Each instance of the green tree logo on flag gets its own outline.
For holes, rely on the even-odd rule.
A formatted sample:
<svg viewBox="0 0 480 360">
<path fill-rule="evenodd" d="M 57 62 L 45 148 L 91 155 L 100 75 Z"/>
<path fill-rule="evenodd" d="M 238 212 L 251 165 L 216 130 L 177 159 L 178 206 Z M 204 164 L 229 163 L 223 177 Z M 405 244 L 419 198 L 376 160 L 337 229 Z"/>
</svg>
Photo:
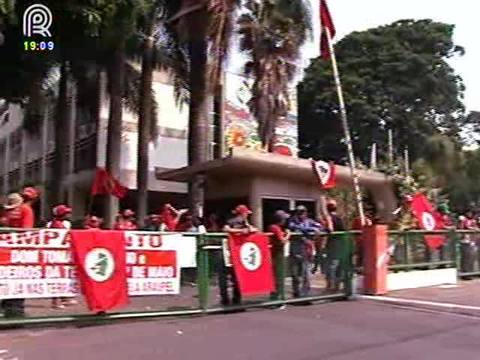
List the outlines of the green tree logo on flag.
<svg viewBox="0 0 480 360">
<path fill-rule="evenodd" d="M 261 266 L 262 262 L 262 255 L 259 247 L 255 243 L 251 242 L 246 242 L 241 246 L 240 251 L 240 257 L 242 265 L 249 271 L 255 271 Z"/>
<path fill-rule="evenodd" d="M 104 248 L 94 248 L 88 252 L 85 258 L 84 267 L 87 274 L 90 278 L 97 282 L 103 282 L 108 280 L 112 275 L 114 271 L 115 267 L 115 263 L 114 258 L 110 251 Z"/>
</svg>

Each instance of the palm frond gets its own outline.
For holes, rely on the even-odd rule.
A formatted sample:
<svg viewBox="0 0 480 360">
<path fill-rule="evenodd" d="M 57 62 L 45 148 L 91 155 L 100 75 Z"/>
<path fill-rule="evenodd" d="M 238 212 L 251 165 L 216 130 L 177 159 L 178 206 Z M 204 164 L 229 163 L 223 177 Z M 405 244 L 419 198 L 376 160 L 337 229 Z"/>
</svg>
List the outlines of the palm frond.
<svg viewBox="0 0 480 360">
<path fill-rule="evenodd" d="M 255 78 L 251 89 L 252 95 L 248 105 L 258 122 L 258 133 L 263 145 L 269 147 L 273 144 L 277 122 L 288 114 L 289 102 L 289 91 L 297 70 L 296 64 L 300 57 L 300 50 L 311 30 L 310 13 L 305 2 L 301 0 L 283 0 L 259 2 L 255 0 L 247 0 L 246 7 L 247 11 L 239 17 L 238 23 L 240 38 L 240 48 L 249 58 L 244 69 L 245 74 Z"/>
<path fill-rule="evenodd" d="M 235 21 L 236 10 L 240 5 L 240 0 L 209 0 L 207 6 L 210 18 L 210 23 L 208 31 L 208 35 L 210 42 L 210 59 L 208 79 L 211 86 L 215 86 L 219 81 L 229 48 Z"/>
</svg>

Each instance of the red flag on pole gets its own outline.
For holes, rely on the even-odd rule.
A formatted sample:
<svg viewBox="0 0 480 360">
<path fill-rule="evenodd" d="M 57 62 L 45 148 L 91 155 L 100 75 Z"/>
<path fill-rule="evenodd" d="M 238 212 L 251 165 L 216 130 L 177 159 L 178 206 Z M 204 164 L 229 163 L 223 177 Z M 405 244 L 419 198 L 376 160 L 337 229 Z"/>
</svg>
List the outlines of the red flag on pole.
<svg viewBox="0 0 480 360">
<path fill-rule="evenodd" d="M 336 31 L 326 0 L 320 0 L 320 14 L 321 34 L 320 45 L 322 58 L 327 60 L 331 57 L 326 30 L 328 28 L 330 35 L 330 39 L 333 39 L 335 37 Z"/>
<path fill-rule="evenodd" d="M 97 168 L 91 190 L 91 196 L 110 194 L 120 199 L 124 197 L 127 193 L 128 189 L 120 183 L 117 179 L 110 175 L 106 169 L 102 168 Z"/>
<path fill-rule="evenodd" d="M 328 163 L 324 161 L 315 161 L 312 159 L 311 161 L 313 170 L 316 176 L 320 183 L 322 189 L 333 189 L 336 185 L 336 170 L 335 166 L 333 162 Z"/>
<path fill-rule="evenodd" d="M 73 255 L 78 273 L 81 288 L 86 300 L 89 309 L 95 312 L 105 311 L 128 304 L 128 288 L 127 283 L 126 258 L 124 232 L 118 231 L 84 230 L 73 230 L 71 233 L 71 243 Z"/>
<path fill-rule="evenodd" d="M 240 291 L 242 295 L 254 295 L 267 294 L 275 290 L 272 263 L 269 247 L 269 239 L 265 234 L 259 233 L 253 234 L 231 234 L 229 240 L 229 244 L 231 255 L 231 259 L 236 276 L 238 280 Z"/>
<path fill-rule="evenodd" d="M 411 204 L 411 210 L 418 222 L 421 229 L 429 231 L 438 230 L 442 230 L 445 226 L 440 214 L 436 211 L 425 195 L 418 193 L 413 196 Z M 442 235 L 425 235 L 425 242 L 430 249 L 435 250 L 444 245 L 445 241 L 445 237 Z"/>
</svg>

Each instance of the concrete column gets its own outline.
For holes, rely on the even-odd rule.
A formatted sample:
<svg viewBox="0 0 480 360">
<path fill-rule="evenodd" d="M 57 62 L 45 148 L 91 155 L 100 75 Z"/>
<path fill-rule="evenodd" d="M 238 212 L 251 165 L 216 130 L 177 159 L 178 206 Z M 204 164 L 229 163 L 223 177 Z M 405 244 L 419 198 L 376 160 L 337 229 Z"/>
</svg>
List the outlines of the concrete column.
<svg viewBox="0 0 480 360">
<path fill-rule="evenodd" d="M 74 84 L 70 84 L 70 109 L 69 134 L 69 160 L 68 164 L 67 169 L 69 175 L 68 178 L 69 180 L 67 194 L 67 201 L 69 206 L 73 206 L 74 202 L 75 182 L 74 183 L 75 163 L 75 148 L 76 126 L 76 88 Z"/>
<path fill-rule="evenodd" d="M 43 118 L 42 122 L 41 135 L 41 178 L 40 180 L 42 187 L 40 207 L 41 217 L 46 219 L 48 215 L 48 209 L 47 205 L 48 201 L 47 190 L 47 168 L 48 146 L 48 128 L 49 116 L 48 118 L 50 108 L 48 104 L 45 109 Z"/>
<path fill-rule="evenodd" d="M 26 176 L 27 159 L 26 152 L 26 135 L 25 130 L 21 129 L 21 136 L 20 157 L 20 175 L 19 182 L 21 186 L 25 186 Z"/>
<path fill-rule="evenodd" d="M 260 229 L 263 229 L 263 218 L 262 213 L 263 209 L 262 204 L 262 200 L 257 188 L 255 181 L 252 181 L 250 186 L 249 199 L 249 205 L 253 213 L 251 217 L 251 221 L 254 226 Z"/>
</svg>

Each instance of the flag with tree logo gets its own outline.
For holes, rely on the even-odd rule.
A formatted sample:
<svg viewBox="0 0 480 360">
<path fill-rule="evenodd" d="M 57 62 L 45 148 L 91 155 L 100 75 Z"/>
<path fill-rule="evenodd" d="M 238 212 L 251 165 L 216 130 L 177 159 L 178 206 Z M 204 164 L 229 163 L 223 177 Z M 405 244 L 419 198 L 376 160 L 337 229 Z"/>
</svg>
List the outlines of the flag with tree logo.
<svg viewBox="0 0 480 360">
<path fill-rule="evenodd" d="M 127 283 L 126 260 L 124 233 L 120 231 L 103 231 L 95 230 L 79 231 L 73 230 L 71 233 L 73 255 L 77 269 L 81 290 L 85 297 L 89 309 L 95 312 L 102 312 L 128 304 L 128 288 Z"/>
<path fill-rule="evenodd" d="M 231 259 L 236 276 L 238 280 L 240 291 L 242 295 L 254 295 L 267 294 L 275 290 L 275 286 L 274 282 L 271 256 L 269 246 L 269 240 L 266 234 L 259 233 L 253 234 L 231 234 L 229 238 L 229 244 L 231 255 Z"/>
</svg>

